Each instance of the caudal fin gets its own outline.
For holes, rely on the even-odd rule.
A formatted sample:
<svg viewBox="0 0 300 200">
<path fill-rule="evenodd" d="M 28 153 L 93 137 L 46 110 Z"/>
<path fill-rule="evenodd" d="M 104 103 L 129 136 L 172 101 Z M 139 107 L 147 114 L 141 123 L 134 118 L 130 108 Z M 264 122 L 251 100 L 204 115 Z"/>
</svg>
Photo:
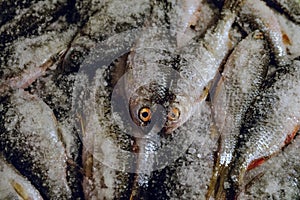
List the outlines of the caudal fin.
<svg viewBox="0 0 300 200">
<path fill-rule="evenodd" d="M 213 174 L 211 179 L 210 182 L 208 190 L 206 194 L 206 198 L 207 200 L 216 199 L 225 199 L 226 193 L 224 187 L 225 186 L 226 188 L 226 184 L 223 184 L 226 182 L 228 174 L 229 169 L 228 166 L 220 165 L 218 161 L 214 168 Z"/>
</svg>

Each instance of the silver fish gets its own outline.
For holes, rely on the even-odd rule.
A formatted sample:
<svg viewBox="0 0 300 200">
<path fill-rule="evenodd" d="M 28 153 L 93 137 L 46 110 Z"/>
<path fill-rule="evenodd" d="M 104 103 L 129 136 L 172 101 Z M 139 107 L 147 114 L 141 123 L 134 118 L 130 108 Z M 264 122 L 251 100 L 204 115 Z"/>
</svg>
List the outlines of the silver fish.
<svg viewBox="0 0 300 200">
<path fill-rule="evenodd" d="M 300 92 L 300 62 L 296 59 L 292 65 L 288 66 L 288 69 L 283 70 L 275 75 L 274 79 L 269 82 L 266 87 L 256 99 L 250 108 L 245 118 L 245 122 L 241 129 L 240 135 L 235 154 L 235 159 L 230 167 L 230 171 L 227 182 L 229 183 L 229 187 L 226 190 L 226 197 L 231 198 L 236 198 L 238 194 L 246 172 L 262 163 L 271 156 L 280 150 L 286 145 L 290 143 L 300 127 L 300 114 L 299 110 L 300 102 L 298 96 Z"/>
<path fill-rule="evenodd" d="M 24 175 L 25 175 L 40 192 L 43 198 L 56 198 L 67 199 L 71 198 L 71 190 L 67 180 L 67 158 L 65 152 L 64 145 L 59 134 L 56 120 L 51 109 L 36 96 L 31 95 L 26 92 L 20 90 L 15 92 L 1 103 L 4 108 L 1 114 L 1 135 L 0 143 L 1 151 L 8 160 Z"/>
<path fill-rule="evenodd" d="M 240 192 L 239 199 L 260 198 L 267 198 L 267 196 L 272 196 L 273 198 L 284 199 L 298 199 L 300 196 L 300 186 L 299 188 L 300 174 L 299 159 L 298 154 L 300 146 L 300 142 L 299 131 L 295 138 L 289 145 L 284 148 L 280 152 L 264 162 L 262 165 L 248 172 L 245 176 L 244 180 L 245 186 L 245 190 Z"/>
<path fill-rule="evenodd" d="M 4 51 L 1 52 L 1 62 L 0 69 L 1 73 L 0 88 L 1 95 L 5 95 L 6 91 L 15 90 L 19 88 L 26 88 L 30 85 L 35 81 L 46 74 L 46 71 L 52 70 L 56 68 L 58 63 L 64 55 L 67 49 L 68 44 L 71 40 L 76 30 L 74 27 L 70 26 L 69 29 L 62 32 L 55 30 L 50 31 L 43 35 L 30 38 L 21 38 L 18 40 L 16 40 L 11 44 L 6 47 Z"/>
<path fill-rule="evenodd" d="M 266 1 L 266 3 L 278 10 L 278 12 L 284 12 L 288 17 L 290 19 L 295 22 L 299 24 L 300 22 L 300 6 L 299 1 L 295 0 L 274 0 L 270 1 Z"/>
<path fill-rule="evenodd" d="M 3 156 L 4 155 L 0 155 L 0 174 L 1 178 L 0 183 L 0 198 L 3 199 L 17 199 L 21 198 L 27 200 L 41 200 L 43 199 L 40 194 L 37 190 L 30 182 L 30 181 L 19 173 L 12 165 L 7 162 Z"/>
<path fill-rule="evenodd" d="M 251 32 L 255 29 L 261 30 L 264 34 L 268 42 L 276 63 L 279 66 L 283 66 L 289 64 L 289 57 L 283 39 L 284 39 L 283 35 L 282 30 L 276 17 L 273 11 L 263 2 L 259 0 L 249 1 L 251 0 L 246 0 L 239 13 L 239 20 L 245 23 L 249 22 L 250 26 Z"/>
<path fill-rule="evenodd" d="M 171 22 L 171 27 L 173 23 L 175 25 L 174 29 L 176 30 L 176 35 L 177 47 L 183 47 L 189 43 L 194 37 L 202 35 L 213 23 L 217 21 L 217 17 L 219 14 L 219 10 L 208 3 L 204 0 L 199 1 L 197 0 L 186 0 L 177 2 L 174 6 L 176 11 L 174 13 L 176 16 L 171 15 L 170 20 L 177 20 L 177 22 Z"/>
<path fill-rule="evenodd" d="M 243 118 L 254 97 L 258 95 L 259 90 L 266 75 L 269 63 L 269 51 L 268 49 L 262 33 L 258 31 L 248 36 L 238 44 L 229 57 L 224 67 L 224 70 L 212 96 L 212 106 L 214 121 L 218 129 L 220 135 L 219 146 L 216 163 L 213 171 L 213 175 L 207 195 L 207 198 L 216 195 L 215 199 L 219 199 L 218 192 L 218 186 L 223 187 L 223 182 L 228 172 L 228 168 L 233 160 L 235 147 L 238 139 Z M 244 51 L 246 47 L 248 50 Z"/>
<path fill-rule="evenodd" d="M 227 5 L 223 11 L 223 16 L 215 27 L 208 32 L 201 43 L 194 43 L 190 46 L 181 48 L 177 46 L 176 36 L 169 30 L 166 15 L 161 14 L 166 6 L 163 2 L 159 2 L 151 19 L 148 26 L 144 27 L 145 31 L 141 35 L 132 49 L 128 57 L 128 69 L 125 80 L 125 93 L 128 99 L 130 116 L 135 124 L 131 134 L 134 135 L 138 151 L 136 163 L 137 173 L 133 185 L 133 189 L 130 199 L 138 199 L 142 198 L 143 191 L 147 191 L 147 189 L 152 173 L 160 163 L 167 163 L 165 159 L 161 160 L 156 155 L 159 149 L 162 138 L 157 136 L 158 133 L 169 134 L 187 121 L 197 109 L 197 105 L 203 101 L 207 94 L 204 88 L 214 76 L 223 59 L 233 46 L 229 36 L 229 32 L 236 16 L 232 5 Z"/>
</svg>

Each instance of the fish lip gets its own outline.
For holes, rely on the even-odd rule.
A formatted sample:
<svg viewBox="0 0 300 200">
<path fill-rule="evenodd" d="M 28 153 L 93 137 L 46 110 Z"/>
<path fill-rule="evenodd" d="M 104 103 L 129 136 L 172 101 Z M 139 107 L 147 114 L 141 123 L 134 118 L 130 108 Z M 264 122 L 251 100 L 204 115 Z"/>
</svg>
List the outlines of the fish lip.
<svg viewBox="0 0 300 200">
<path fill-rule="evenodd" d="M 163 129 L 163 132 L 167 134 L 170 134 L 174 131 L 179 127 L 178 124 L 180 124 L 180 121 L 179 120 L 171 122 L 167 121 Z"/>
</svg>

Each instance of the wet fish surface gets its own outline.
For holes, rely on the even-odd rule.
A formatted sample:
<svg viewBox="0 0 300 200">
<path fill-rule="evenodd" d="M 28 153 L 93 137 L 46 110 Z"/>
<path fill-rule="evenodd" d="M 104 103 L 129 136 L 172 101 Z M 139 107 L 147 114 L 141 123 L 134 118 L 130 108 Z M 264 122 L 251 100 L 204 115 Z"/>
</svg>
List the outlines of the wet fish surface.
<svg viewBox="0 0 300 200">
<path fill-rule="evenodd" d="M 291 142 L 299 129 L 299 119 L 300 117 L 298 107 L 300 102 L 297 97 L 299 93 L 300 62 L 296 60 L 286 69 L 285 73 L 280 72 L 276 73 L 274 79 L 270 81 L 272 83 L 266 84 L 265 90 L 255 98 L 255 101 L 246 115 L 246 120 L 241 129 L 241 134 L 236 152 L 234 163 L 231 167 L 231 171 L 229 177 L 229 183 L 233 185 L 228 190 L 227 194 L 229 198 L 235 197 L 244 178 L 246 171 L 251 169 L 260 164 L 269 157 Z"/>
<path fill-rule="evenodd" d="M 1 188 L 0 193 L 0 198 L 3 199 L 16 199 L 20 198 L 27 199 L 41 200 L 43 199 L 38 191 L 30 182 L 27 178 L 18 173 L 18 172 L 12 165 L 7 162 L 3 156 L 2 154 L 0 157 L 0 169 L 1 179 L 0 184 Z"/>
<path fill-rule="evenodd" d="M 65 150 L 63 144 L 60 139 L 52 110 L 43 102 L 35 96 L 30 95 L 26 92 L 18 91 L 3 102 L 5 108 L 1 114 L 1 151 L 9 161 L 13 163 L 22 174 L 30 179 L 35 187 L 39 189 L 43 198 L 56 198 L 67 199 L 71 197 L 71 190 L 68 184 L 66 169 L 67 170 Z M 29 125 L 34 122 L 35 126 Z M 28 127 L 35 127 L 31 129 Z"/>
<path fill-rule="evenodd" d="M 266 184 L 287 183 L 282 186 L 287 196 L 298 198 L 298 190 L 288 193 L 288 188 L 298 187 L 297 166 L 297 154 L 295 150 L 288 151 L 290 158 L 279 156 L 278 165 L 288 168 L 281 159 L 291 160 L 291 169 L 286 177 L 280 172 L 270 168 L 271 163 L 264 156 L 245 165 L 243 158 L 247 158 L 246 154 L 255 150 L 245 148 L 247 140 L 254 143 L 263 136 L 240 138 L 230 132 L 247 134 L 256 124 L 255 120 L 261 120 L 257 115 L 260 104 L 269 106 L 269 96 L 258 101 L 253 96 L 271 95 L 268 88 L 282 87 L 275 81 L 265 81 L 264 77 L 268 72 L 268 80 L 272 75 L 272 71 L 280 69 L 275 77 L 293 78 L 289 63 L 300 55 L 298 45 L 297 6 L 292 6 L 296 1 L 258 1 L 185 0 L 181 1 L 133 0 L 125 1 L 117 0 L 51 1 L 9 1 L 0 1 L 0 10 L 4 12 L 0 18 L 0 137 L 1 165 L 15 177 L 9 181 L 3 179 L 6 185 L 0 187 L 0 191 L 7 188 L 8 198 L 58 199 L 204 199 L 209 187 L 215 191 L 224 189 L 226 194 L 243 192 L 250 198 L 260 198 L 272 194 L 285 198 L 283 193 L 271 191 Z M 210 178 L 220 165 L 214 160 L 226 160 L 226 173 L 216 174 L 220 181 L 213 188 Z M 219 141 L 211 132 L 215 125 L 222 136 Z M 253 39 L 245 38 L 257 29 L 261 32 Z M 236 183 L 232 176 L 244 176 L 243 181 Z M 287 97 L 287 101 L 292 101 L 300 95 L 296 93 Z M 275 144 L 276 152 L 282 154 L 280 145 Z M 263 82 L 265 86 L 263 92 L 257 90 Z M 218 73 L 223 73 L 223 79 L 217 80 Z M 247 165 L 245 174 L 238 170 Z M 264 176 L 255 174 L 268 169 Z M 218 83 L 214 94 L 213 80 Z M 294 93 L 292 85 L 285 90 Z M 287 149 L 297 148 L 294 142 Z M 280 119 L 273 122 L 282 127 Z M 279 107 L 289 107 L 279 101 Z M 293 141 L 292 134 L 285 142 Z M 271 61 L 269 66 L 262 64 Z M 2 175 L 11 179 L 9 174 Z M 264 182 L 259 183 L 255 178 Z"/>
<path fill-rule="evenodd" d="M 257 31 L 248 36 L 238 44 L 229 57 L 226 63 L 219 81 L 212 96 L 212 106 L 214 119 L 218 131 L 220 135 L 217 159 L 215 166 L 211 184 L 209 189 L 208 198 L 211 194 L 211 190 L 215 190 L 215 194 L 219 195 L 218 189 L 216 183 L 221 185 L 218 187 L 223 187 L 223 181 L 227 174 L 229 169 L 228 169 L 234 158 L 234 153 L 239 136 L 241 127 L 246 111 L 250 105 L 254 97 L 258 95 L 264 79 L 265 79 L 270 59 L 269 51 L 264 40 L 263 34 L 261 32 Z M 246 46 L 251 48 L 245 52 L 244 50 Z M 221 197 L 215 196 L 218 200 Z"/>
</svg>

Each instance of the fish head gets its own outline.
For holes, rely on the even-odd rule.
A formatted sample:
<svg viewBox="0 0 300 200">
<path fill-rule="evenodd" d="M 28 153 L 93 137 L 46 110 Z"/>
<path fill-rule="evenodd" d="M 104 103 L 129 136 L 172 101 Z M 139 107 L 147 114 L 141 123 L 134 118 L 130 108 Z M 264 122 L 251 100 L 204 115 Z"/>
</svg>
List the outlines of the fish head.
<svg viewBox="0 0 300 200">
<path fill-rule="evenodd" d="M 171 133 L 186 122 L 193 115 L 195 108 L 195 104 L 191 103 L 191 98 L 187 96 L 175 95 L 175 101 L 169 102 L 169 104 L 166 117 L 166 122 L 164 127 L 164 131 L 167 135 Z"/>
<path fill-rule="evenodd" d="M 148 134 L 154 128 L 156 132 L 160 132 L 164 125 L 166 120 L 166 103 L 160 94 L 162 94 L 162 90 L 161 86 L 160 86 L 155 83 L 151 83 L 142 86 L 135 90 L 129 99 L 129 110 L 130 116 L 132 120 L 139 128 L 144 134 Z"/>
<path fill-rule="evenodd" d="M 181 93 L 176 94 L 176 88 L 167 88 L 161 85 L 157 85 L 155 82 L 151 84 L 142 86 L 131 97 L 129 101 L 129 106 L 130 114 L 132 119 L 136 125 L 148 130 L 152 129 L 154 126 L 158 129 L 164 133 L 169 134 L 171 133 L 187 121 L 192 115 L 195 108 L 194 104 L 192 102 L 193 99 L 189 96 L 185 95 L 181 95 Z"/>
<path fill-rule="evenodd" d="M 134 59 L 130 57 L 134 54 L 130 54 L 127 75 L 126 86 L 129 92 L 126 94 L 130 99 L 129 104 L 129 108 L 132 119 L 138 126 L 151 126 L 154 122 L 159 124 L 162 133 L 170 134 L 180 126 L 186 122 L 193 113 L 200 98 L 203 88 L 202 79 L 195 77 L 190 78 L 190 74 L 194 73 L 188 69 L 179 69 L 178 64 L 178 56 L 169 56 L 167 60 L 149 61 L 138 57 L 136 53 Z"/>
</svg>

